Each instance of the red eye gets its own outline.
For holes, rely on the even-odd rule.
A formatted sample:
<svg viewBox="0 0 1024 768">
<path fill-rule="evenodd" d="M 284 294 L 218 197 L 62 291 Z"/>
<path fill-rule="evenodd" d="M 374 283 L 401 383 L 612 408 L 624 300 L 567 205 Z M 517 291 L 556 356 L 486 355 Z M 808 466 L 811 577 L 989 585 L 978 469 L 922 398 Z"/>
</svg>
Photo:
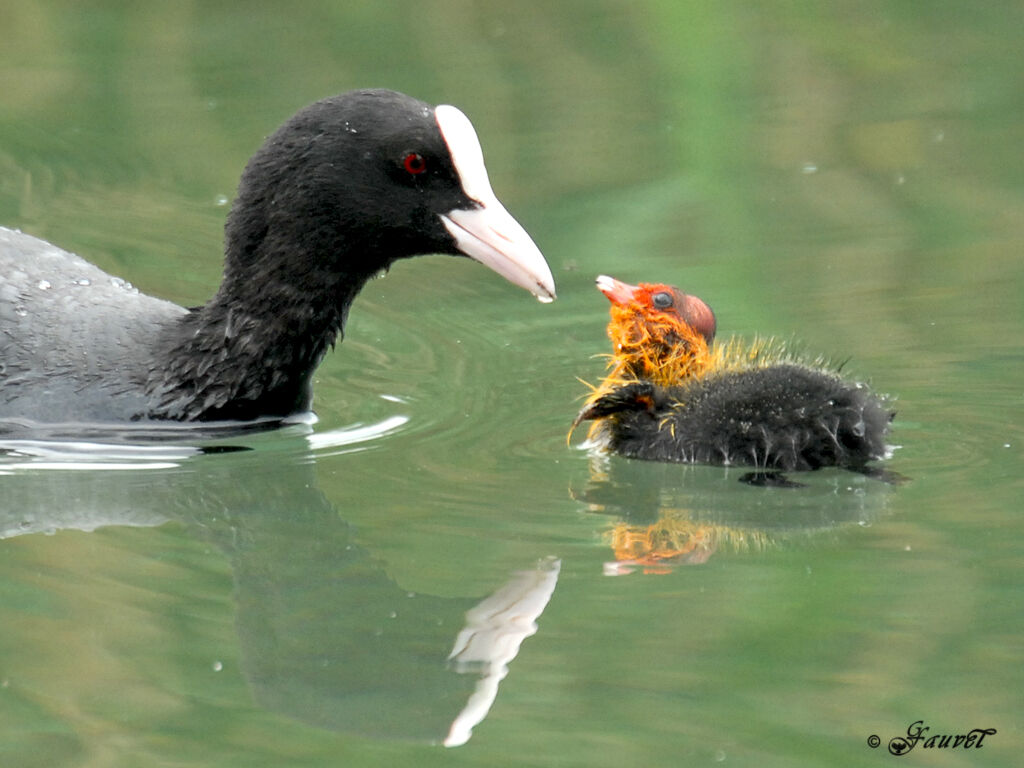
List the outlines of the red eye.
<svg viewBox="0 0 1024 768">
<path fill-rule="evenodd" d="M 424 173 L 427 169 L 427 163 L 425 158 L 419 154 L 414 152 L 406 155 L 403 160 L 403 166 L 406 171 L 413 175 L 418 175 Z"/>
</svg>

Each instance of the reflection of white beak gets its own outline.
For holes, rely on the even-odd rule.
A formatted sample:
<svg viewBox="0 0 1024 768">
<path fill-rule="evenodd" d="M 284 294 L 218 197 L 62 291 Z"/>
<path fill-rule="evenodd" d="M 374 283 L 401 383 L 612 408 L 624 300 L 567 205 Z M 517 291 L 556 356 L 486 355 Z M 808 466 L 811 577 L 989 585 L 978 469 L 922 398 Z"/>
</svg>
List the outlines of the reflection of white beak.
<svg viewBox="0 0 1024 768">
<path fill-rule="evenodd" d="M 443 105 L 436 108 L 435 113 L 440 132 L 446 143 L 464 192 L 478 207 L 470 209 L 455 209 L 439 216 L 461 252 L 487 266 L 513 283 L 530 291 L 541 301 L 549 302 L 555 299 L 555 288 L 552 274 L 542 254 L 523 227 L 506 211 L 491 189 L 478 139 L 471 123 L 463 113 L 454 107 Z"/>
<path fill-rule="evenodd" d="M 498 693 L 498 686 L 508 673 L 508 665 L 516 656 L 523 641 L 539 630 L 536 621 L 550 600 L 556 585 L 561 563 L 556 557 L 541 559 L 534 570 L 515 573 L 509 581 L 466 613 L 466 626 L 459 632 L 449 658 L 456 672 L 480 674 L 475 690 L 462 710 L 452 723 L 443 744 L 448 748 L 466 744 L 472 734 L 472 729 L 485 718 Z"/>
</svg>

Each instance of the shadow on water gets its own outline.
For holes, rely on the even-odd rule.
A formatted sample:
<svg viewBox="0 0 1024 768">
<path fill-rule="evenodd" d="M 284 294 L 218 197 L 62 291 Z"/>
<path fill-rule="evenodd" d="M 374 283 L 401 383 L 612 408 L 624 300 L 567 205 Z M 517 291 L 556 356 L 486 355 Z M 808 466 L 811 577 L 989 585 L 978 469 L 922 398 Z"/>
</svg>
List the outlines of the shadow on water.
<svg viewBox="0 0 1024 768">
<path fill-rule="evenodd" d="M 216 545 L 230 560 L 235 585 L 236 621 L 244 674 L 255 700 L 265 708 L 317 727 L 385 739 L 411 740 L 457 746 L 469 740 L 473 727 L 485 717 L 522 641 L 537 631 L 536 621 L 555 589 L 560 561 L 548 557 L 508 576 L 503 586 L 484 598 L 439 597 L 402 590 L 385 571 L 385 563 L 354 542 L 350 524 L 317 487 L 314 451 L 356 450 L 353 446 L 395 427 L 392 419 L 379 424 L 325 435 L 292 435 L 273 449 L 234 453 L 232 442 L 218 446 L 235 455 L 201 455 L 200 447 L 175 445 L 103 445 L 84 443 L 6 443 L 0 466 L 6 499 L 0 514 L 0 539 L 61 530 L 91 531 L 102 526 L 156 526 L 171 521 L 185 525 L 192 534 Z"/>
<path fill-rule="evenodd" d="M 646 573 L 664 573 L 675 565 L 702 565 L 719 551 L 748 552 L 823 541 L 852 525 L 867 526 L 884 515 L 894 486 L 866 475 L 840 470 L 790 473 L 785 484 L 757 485 L 745 482 L 750 468 L 726 468 L 617 459 L 600 453 L 590 453 L 587 478 L 576 481 L 569 491 L 575 500 L 585 503 L 589 513 L 609 517 L 605 533 L 614 558 L 603 565 L 606 575 L 625 575 L 639 568 Z"/>
</svg>

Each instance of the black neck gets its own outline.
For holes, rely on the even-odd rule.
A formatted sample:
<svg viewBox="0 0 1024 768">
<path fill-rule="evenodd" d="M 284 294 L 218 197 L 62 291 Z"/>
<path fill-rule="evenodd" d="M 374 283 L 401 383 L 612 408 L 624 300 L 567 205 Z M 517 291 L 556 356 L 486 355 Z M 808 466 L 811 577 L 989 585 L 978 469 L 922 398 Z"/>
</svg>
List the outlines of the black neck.
<svg viewBox="0 0 1024 768">
<path fill-rule="evenodd" d="M 285 416 L 308 410 L 311 404 L 311 379 L 318 364 L 343 331 L 349 306 L 368 276 L 340 274 L 328 266 L 334 260 L 321 253 L 310 253 L 299 259 L 293 251 L 287 261 L 309 265 L 308 272 L 299 279 L 293 274 L 266 274 L 283 260 L 251 253 L 244 270 L 230 267 L 239 263 L 228 254 L 228 267 L 218 293 L 205 305 L 186 315 L 174 331 L 168 365 L 153 378 L 150 389 L 156 403 L 150 417 L 184 420 L 245 420 L 269 416 Z"/>
</svg>

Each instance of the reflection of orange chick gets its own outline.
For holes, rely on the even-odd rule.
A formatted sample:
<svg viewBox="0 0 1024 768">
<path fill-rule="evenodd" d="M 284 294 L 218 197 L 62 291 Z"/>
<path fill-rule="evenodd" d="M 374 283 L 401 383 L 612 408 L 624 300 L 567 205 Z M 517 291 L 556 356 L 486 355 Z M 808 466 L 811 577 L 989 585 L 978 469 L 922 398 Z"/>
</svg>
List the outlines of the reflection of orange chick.
<svg viewBox="0 0 1024 768">
<path fill-rule="evenodd" d="M 613 344 L 609 375 L 591 395 L 574 423 L 593 419 L 590 436 L 609 451 L 634 458 L 664 461 L 753 466 L 764 469 L 803 470 L 834 466 L 867 472 L 866 463 L 886 455 L 885 437 L 892 415 L 862 384 L 843 381 L 836 372 L 798 362 L 769 342 L 713 344 L 716 327 L 714 314 L 705 302 L 666 284 L 629 285 L 602 275 L 596 285 L 613 302 L 608 332 Z"/>
<path fill-rule="evenodd" d="M 663 574 L 671 571 L 674 566 L 704 564 L 715 553 L 722 550 L 740 551 L 763 550 L 771 546 L 772 539 L 766 532 L 696 521 L 680 510 L 665 510 L 654 524 L 616 523 L 609 534 L 615 560 L 605 564 L 605 573 L 609 575 L 627 574 L 640 567 L 646 574 Z"/>
<path fill-rule="evenodd" d="M 642 567 L 645 573 L 663 573 L 668 571 L 670 566 L 679 564 L 692 565 L 705 563 L 714 552 L 717 544 L 713 527 L 670 518 L 662 518 L 652 525 L 642 526 L 617 523 L 611 533 L 611 544 L 616 561 L 605 568 L 619 573 L 626 572 L 633 566 Z"/>
</svg>

